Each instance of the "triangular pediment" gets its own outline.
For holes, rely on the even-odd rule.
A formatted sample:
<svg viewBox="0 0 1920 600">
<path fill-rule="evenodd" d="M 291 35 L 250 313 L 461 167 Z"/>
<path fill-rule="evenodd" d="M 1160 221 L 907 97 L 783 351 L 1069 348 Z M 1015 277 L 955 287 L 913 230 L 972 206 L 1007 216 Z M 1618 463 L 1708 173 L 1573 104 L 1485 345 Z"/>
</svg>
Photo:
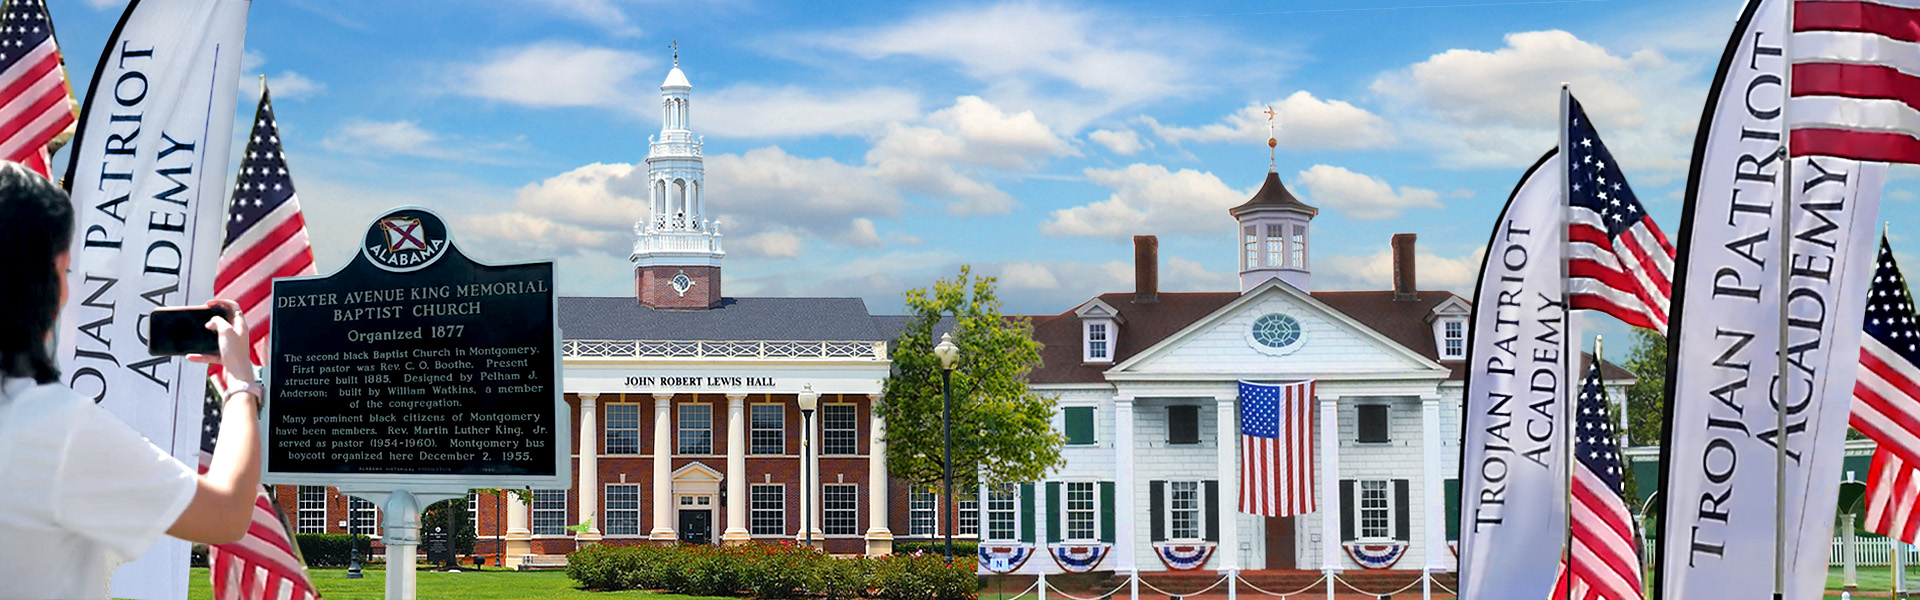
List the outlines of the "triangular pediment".
<svg viewBox="0 0 1920 600">
<path fill-rule="evenodd" d="M 1105 372 L 1110 380 L 1157 377 L 1198 378 L 1253 377 L 1263 379 L 1346 378 L 1445 379 L 1450 370 L 1290 285 L 1275 278 Z"/>
</svg>

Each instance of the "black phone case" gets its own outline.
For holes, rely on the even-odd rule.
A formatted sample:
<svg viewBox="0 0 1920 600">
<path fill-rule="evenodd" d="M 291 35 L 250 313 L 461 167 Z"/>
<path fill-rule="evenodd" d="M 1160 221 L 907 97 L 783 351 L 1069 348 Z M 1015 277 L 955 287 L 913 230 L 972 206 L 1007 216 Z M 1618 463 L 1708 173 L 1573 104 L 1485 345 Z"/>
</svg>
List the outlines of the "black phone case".
<svg viewBox="0 0 1920 600">
<path fill-rule="evenodd" d="M 217 355 L 219 351 L 218 337 L 214 331 L 206 329 L 205 325 L 213 316 L 224 316 L 227 312 L 218 309 L 202 308 L 190 310 L 154 310 L 149 315 L 148 347 L 150 354 L 157 356 L 173 356 L 191 354 L 202 354 Z"/>
</svg>

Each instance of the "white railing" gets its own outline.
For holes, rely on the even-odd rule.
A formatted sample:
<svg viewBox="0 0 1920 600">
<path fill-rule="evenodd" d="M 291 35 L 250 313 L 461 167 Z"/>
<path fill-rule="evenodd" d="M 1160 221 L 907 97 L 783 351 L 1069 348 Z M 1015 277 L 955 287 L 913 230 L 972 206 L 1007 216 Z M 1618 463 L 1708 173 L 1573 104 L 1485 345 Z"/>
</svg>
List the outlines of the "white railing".
<svg viewBox="0 0 1920 600">
<path fill-rule="evenodd" d="M 701 156 L 703 143 L 699 142 L 685 142 L 655 141 L 650 144 L 650 156 L 693 157 Z"/>
<path fill-rule="evenodd" d="M 643 235 L 636 240 L 633 253 L 640 254 L 655 252 L 686 252 L 723 253 L 721 237 L 718 233 L 692 232 L 660 232 L 656 231 Z"/>
<path fill-rule="evenodd" d="M 1884 566 L 1891 565 L 1893 548 L 1895 544 L 1892 538 L 1858 536 L 1854 545 L 1857 553 L 1857 565 L 1866 566 Z M 1833 566 L 1844 565 L 1843 540 L 1837 535 L 1830 545 L 1829 564 Z M 1910 566 L 1920 564 L 1920 548 L 1899 543 L 1906 550 L 1905 564 Z"/>
<path fill-rule="evenodd" d="M 563 356 L 571 358 L 801 358 L 887 361 L 887 343 L 883 341 L 713 341 L 687 340 L 569 340 L 562 342 Z"/>
</svg>

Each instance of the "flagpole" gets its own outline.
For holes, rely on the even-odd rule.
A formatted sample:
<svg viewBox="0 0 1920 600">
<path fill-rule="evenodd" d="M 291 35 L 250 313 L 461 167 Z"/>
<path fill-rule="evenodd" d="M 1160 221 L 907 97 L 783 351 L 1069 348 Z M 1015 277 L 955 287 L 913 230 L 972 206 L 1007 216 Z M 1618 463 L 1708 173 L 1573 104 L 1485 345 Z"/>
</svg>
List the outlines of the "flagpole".
<svg viewBox="0 0 1920 600">
<path fill-rule="evenodd" d="M 1781 161 L 1779 180 L 1780 196 L 1777 238 L 1778 253 L 1776 302 L 1778 310 L 1776 378 L 1779 382 L 1778 396 L 1775 401 L 1776 423 L 1775 437 L 1776 455 L 1774 600 L 1785 600 L 1787 561 L 1786 516 L 1786 487 L 1788 463 L 1786 406 L 1791 400 L 1790 393 L 1789 361 L 1787 352 L 1788 332 L 1786 294 L 1790 283 L 1792 188 L 1790 140 L 1792 129 L 1789 113 L 1792 95 L 1792 46 L 1795 1 L 1787 0 L 1785 10 L 1785 27 L 1781 46 L 1785 64 L 1781 75 L 1782 103 L 1780 111 L 1781 125 L 1780 151 Z"/>
<path fill-rule="evenodd" d="M 1563 373 L 1564 385 L 1559 399 L 1562 406 L 1561 427 L 1565 429 L 1567 446 L 1563 448 L 1563 466 L 1565 470 L 1562 476 L 1564 505 L 1569 510 L 1565 516 L 1562 555 L 1561 578 L 1566 582 L 1563 600 L 1572 600 L 1572 525 L 1570 510 L 1572 503 L 1572 422 L 1572 408 L 1567 391 L 1575 380 L 1570 373 Z M 1564 304 L 1567 297 L 1569 239 L 1567 214 L 1571 209 L 1570 183 L 1568 175 L 1572 165 L 1568 157 L 1569 164 L 1561 169 L 1560 206 L 1562 213 L 1559 230 L 1561 249 L 1560 298 Z M 1571 96 L 1568 82 L 1562 82 L 1560 88 L 1559 151 L 1561 156 L 1569 157 L 1569 133 L 1571 106 Z M 1563 310 L 1564 334 L 1561 353 L 1567 365 L 1565 371 L 1577 370 L 1577 355 L 1568 355 L 1569 346 L 1577 351 L 1578 343 L 1573 341 L 1571 310 Z"/>
</svg>

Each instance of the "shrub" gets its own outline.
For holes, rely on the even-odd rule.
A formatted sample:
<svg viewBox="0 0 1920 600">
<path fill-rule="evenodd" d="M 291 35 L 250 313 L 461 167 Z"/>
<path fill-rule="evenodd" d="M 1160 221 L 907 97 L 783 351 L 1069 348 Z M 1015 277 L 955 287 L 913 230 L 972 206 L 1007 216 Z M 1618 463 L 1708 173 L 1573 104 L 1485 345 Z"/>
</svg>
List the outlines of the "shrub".
<svg viewBox="0 0 1920 600">
<path fill-rule="evenodd" d="M 696 546 L 619 546 L 597 545 L 570 554 L 567 574 L 583 588 L 601 590 L 655 589 L 696 596 L 720 596 L 745 595 L 772 600 L 782 600 L 809 596 L 832 600 L 850 600 L 856 598 L 883 598 L 887 600 L 975 600 L 978 588 L 972 560 L 961 560 L 951 567 L 939 555 L 897 555 L 873 559 L 863 557 L 833 558 L 814 548 L 784 543 L 776 545 L 753 545 L 726 547 Z"/>
<path fill-rule="evenodd" d="M 898 542 L 894 544 L 893 550 L 894 554 L 928 554 L 938 556 L 944 556 L 945 546 L 944 540 L 929 541 L 916 541 Z M 978 542 L 957 540 L 953 544 L 953 553 L 956 561 L 963 561 L 977 556 Z"/>
<path fill-rule="evenodd" d="M 350 552 L 356 538 L 347 534 L 295 534 L 296 541 L 308 566 L 313 567 L 333 567 L 346 566 L 350 560 Z M 364 536 L 357 536 L 360 553 L 363 563 L 371 554 L 371 538 Z"/>
</svg>

